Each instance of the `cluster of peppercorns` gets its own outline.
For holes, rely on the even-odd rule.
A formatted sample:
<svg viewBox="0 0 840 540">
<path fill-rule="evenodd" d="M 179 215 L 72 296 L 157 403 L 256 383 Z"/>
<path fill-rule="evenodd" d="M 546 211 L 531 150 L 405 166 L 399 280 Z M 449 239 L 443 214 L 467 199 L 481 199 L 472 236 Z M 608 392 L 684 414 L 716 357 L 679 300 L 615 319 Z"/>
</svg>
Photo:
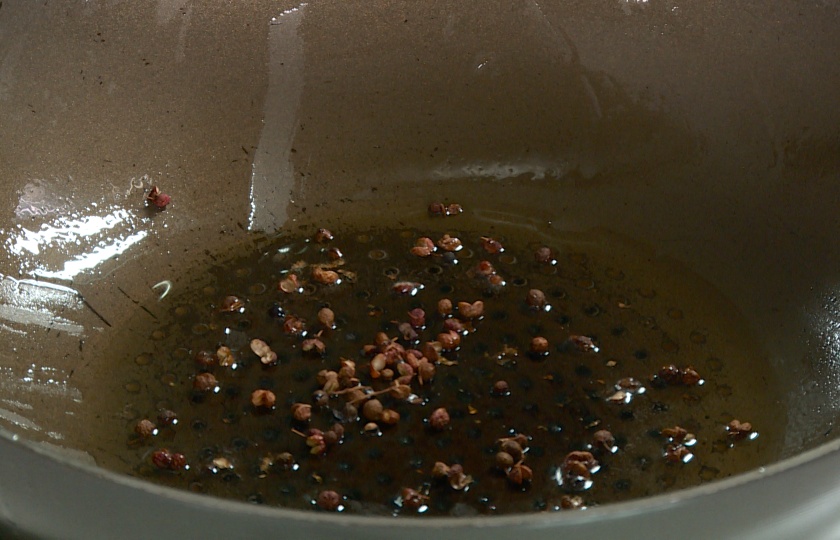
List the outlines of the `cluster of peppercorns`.
<svg viewBox="0 0 840 540">
<path fill-rule="evenodd" d="M 533 472 L 531 468 L 523 463 L 528 449 L 529 437 L 523 434 L 516 434 L 510 437 L 501 438 L 496 441 L 499 449 L 495 456 L 495 463 L 497 468 L 503 472 L 510 483 L 517 486 L 521 486 L 530 482 L 533 477 Z"/>
<path fill-rule="evenodd" d="M 753 429 L 751 422 L 742 422 L 737 419 L 733 419 L 725 428 L 728 436 L 733 440 L 748 439 L 753 439 L 758 435 Z"/>
<path fill-rule="evenodd" d="M 558 471 L 557 479 L 559 484 L 571 491 L 581 491 L 589 489 L 592 485 L 592 474 L 596 473 L 600 467 L 599 463 L 591 452 L 578 450 L 568 453 L 565 457 Z"/>
<path fill-rule="evenodd" d="M 684 368 L 680 368 L 673 364 L 669 364 L 661 368 L 651 379 L 652 383 L 659 386 L 694 386 L 703 384 L 704 380 L 693 367 L 689 366 Z"/>
<path fill-rule="evenodd" d="M 485 316 L 484 300 L 460 301 L 444 298 L 399 314 L 376 321 L 383 328 L 362 349 L 356 360 L 340 357 L 338 364 L 318 371 L 313 389 L 311 403 L 293 402 L 299 395 L 280 405 L 308 458 L 284 442 L 279 448 L 293 450 L 301 461 L 299 465 L 291 452 L 264 454 L 257 467 L 261 474 L 315 467 L 309 479 L 324 488 L 309 499 L 314 507 L 331 512 L 354 506 L 358 497 L 349 489 L 342 496 L 341 477 L 331 470 L 353 470 L 343 457 L 357 442 L 402 433 L 392 426 L 409 424 L 408 419 L 423 420 L 427 435 L 439 437 L 437 442 L 449 444 L 442 432 L 452 432 L 449 410 L 432 405 L 430 415 L 409 414 L 412 405 L 423 407 L 436 399 L 435 376 L 460 362 L 467 366 L 468 355 L 458 356 Z M 549 498 L 555 508 L 584 508 L 581 492 L 592 487 L 594 474 L 600 469 L 600 463 L 619 450 L 614 436 L 603 428 L 592 435 L 592 443 L 570 448 L 585 448 L 568 453 L 556 469 L 555 478 L 565 492 L 558 500 Z M 256 361 L 267 367 L 286 363 L 284 353 L 281 363 L 267 332 L 264 339 L 252 338 L 249 343 L 252 356 L 234 346 L 236 353 L 226 346 L 194 354 L 197 370 L 192 380 L 194 393 L 218 394 L 228 383 L 219 367 L 238 369 L 238 364 Z M 437 461 L 431 469 L 424 465 L 411 466 L 424 478 L 414 487 L 401 487 L 395 501 L 397 508 L 424 512 L 433 497 L 468 491 L 475 481 L 456 460 L 472 464 L 472 460 L 456 453 L 449 462 Z M 342 252 L 335 246 L 318 250 L 331 262 L 296 262 L 282 272 L 277 287 L 283 298 L 313 293 L 317 290 L 343 292 L 344 288 L 330 289 L 355 280 L 355 273 L 346 269 Z M 313 320 L 285 312 L 277 302 L 269 313 L 282 321 L 282 329 L 307 362 L 326 358 L 328 344 L 334 356 L 344 340 L 335 340 L 336 314 L 330 307 L 321 307 Z M 495 464 L 499 482 L 508 481 L 514 492 L 543 489 L 531 467 L 542 469 L 537 440 L 526 465 L 531 437 L 510 431 L 510 436 L 496 440 Z M 562 338 L 543 327 L 516 344 L 527 349 L 527 357 L 541 362 L 552 353 L 590 354 L 599 352 L 598 336 L 572 335 Z M 435 241 L 423 235 L 409 250 L 413 256 L 450 263 L 464 246 L 459 238 L 446 234 Z M 469 286 L 482 287 L 488 302 L 506 281 L 489 260 L 481 260 L 465 272 Z M 659 432 L 666 438 L 663 454 L 666 461 L 688 463 L 695 438 L 677 425 Z M 701 385 L 703 380 L 694 368 L 666 365 L 649 378 L 652 387 Z M 629 376 L 618 380 L 610 391 L 598 386 L 591 395 L 596 401 L 600 395 L 617 404 L 628 404 L 634 396 L 646 391 L 641 382 Z M 388 274 L 391 294 L 413 296 L 425 289 L 423 274 L 400 269 Z M 552 308 L 543 290 L 531 289 L 519 299 L 520 312 L 546 321 Z M 275 410 L 279 403 L 269 383 L 252 391 L 245 415 L 261 416 Z M 166 472 L 189 468 L 184 455 L 162 447 L 150 455 L 153 465 Z M 173 422 L 159 417 L 158 424 L 143 418 L 134 428 L 141 439 L 151 439 Z M 218 317 L 245 312 L 247 301 L 231 294 L 217 304 Z M 725 428 L 730 441 L 755 437 L 751 424 L 734 420 Z M 514 370 L 519 351 L 504 343 L 495 364 Z M 500 241 L 483 235 L 480 247 L 491 256 L 505 251 Z M 497 380 L 488 391 L 497 399 L 512 394 L 506 380 Z M 540 247 L 533 255 L 537 263 L 557 264 L 550 248 Z M 335 239 L 330 231 L 320 228 L 311 241 L 326 245 Z M 462 212 L 459 205 L 440 206 L 433 214 L 450 216 Z M 233 469 L 232 459 L 219 456 L 211 461 L 215 469 Z M 340 329 L 354 349 L 348 356 L 356 354 L 358 334 Z M 302 369 L 298 381 L 309 386 L 313 370 Z M 481 424 L 481 409 L 469 405 L 469 413 Z M 460 425 L 463 412 L 453 405 L 453 416 Z M 515 277 L 511 286 L 526 285 L 527 279 Z M 226 388 L 225 396 L 239 396 L 237 388 Z M 404 281 L 395 281 L 400 271 L 411 277 Z M 601 423 L 598 418 L 584 426 L 587 430 Z M 435 499 L 434 512 L 446 507 Z M 565 310 L 563 301 L 558 300 L 556 312 Z M 546 373 L 542 379 L 551 381 L 554 373 Z M 563 298 L 552 288 L 551 298 Z M 342 312 L 338 302 L 329 305 Z M 491 306 L 495 320 L 498 306 Z M 520 398 L 518 389 L 510 402 Z M 504 256 L 496 264 L 506 265 Z M 374 442 L 371 454 L 379 450 Z"/>
<path fill-rule="evenodd" d="M 660 433 L 666 438 L 666 442 L 663 454 L 666 460 L 670 463 L 687 463 L 692 460 L 694 456 L 689 448 L 697 442 L 695 436 L 680 426 L 675 426 L 663 429 Z"/>
<path fill-rule="evenodd" d="M 445 480 L 452 489 L 458 491 L 463 491 L 474 481 L 472 476 L 465 474 L 463 466 L 459 464 L 447 465 L 446 463 L 437 461 L 432 470 L 432 476 L 437 479 Z"/>
<path fill-rule="evenodd" d="M 463 209 L 461 205 L 457 203 L 452 203 L 446 204 L 439 202 L 434 202 L 429 205 L 428 210 L 431 216 L 452 216 L 457 215 L 463 212 Z"/>
</svg>

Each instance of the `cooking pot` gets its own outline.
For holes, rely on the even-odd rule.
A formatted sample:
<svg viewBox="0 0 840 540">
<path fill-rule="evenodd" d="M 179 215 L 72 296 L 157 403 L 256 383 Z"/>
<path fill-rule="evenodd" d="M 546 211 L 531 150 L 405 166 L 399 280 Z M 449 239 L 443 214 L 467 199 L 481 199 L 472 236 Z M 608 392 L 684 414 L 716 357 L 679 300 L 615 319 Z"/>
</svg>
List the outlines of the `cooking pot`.
<svg viewBox="0 0 840 540">
<path fill-rule="evenodd" d="M 840 442 L 835 435 L 840 384 L 840 250 L 837 203 L 840 198 L 840 32 L 840 5 L 832 1 L 741 3 L 706 1 L 615 0 L 604 3 L 553 0 L 426 2 L 214 2 L 201 5 L 183 0 L 51 3 L 5 0 L 0 3 L 0 188 L 6 204 L 0 210 L 0 335 L 0 517 L 7 537 L 64 538 L 430 538 L 594 538 L 622 537 L 835 538 L 840 534 Z M 166 293 L 187 283 L 191 271 L 265 236 L 314 226 L 404 222 L 432 199 L 447 197 L 482 209 L 496 219 L 530 218 L 566 235 L 613 234 L 644 257 L 696 274 L 725 299 L 766 353 L 768 369 L 784 380 L 782 459 L 752 472 L 682 491 L 577 512 L 440 519 L 390 519 L 266 508 L 162 488 L 100 468 L 99 441 L 122 435 L 98 432 L 98 424 L 125 411 L 99 409 L 100 397 L 118 390 L 122 366 L 108 355 L 116 331 L 142 316 L 157 317 L 168 309 Z M 165 211 L 147 207 L 144 197 L 153 184 L 173 197 Z"/>
</svg>

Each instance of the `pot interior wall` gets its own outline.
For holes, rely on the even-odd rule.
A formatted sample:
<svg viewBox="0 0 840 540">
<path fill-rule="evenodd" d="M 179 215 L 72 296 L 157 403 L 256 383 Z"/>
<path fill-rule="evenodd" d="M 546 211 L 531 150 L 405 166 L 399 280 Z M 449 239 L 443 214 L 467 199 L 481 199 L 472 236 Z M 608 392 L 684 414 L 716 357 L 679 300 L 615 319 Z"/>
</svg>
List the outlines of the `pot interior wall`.
<svg viewBox="0 0 840 540">
<path fill-rule="evenodd" d="M 709 2 L 680 4 L 626 1 L 596 6 L 586 2 L 333 3 L 256 2 L 249 6 L 88 2 L 82 7 L 0 3 L 0 172 L 5 205 L 0 211 L 2 292 L 2 417 L 6 427 L 27 437 L 82 451 L 96 436 L 95 417 L 118 412 L 91 410 L 89 397 L 114 379 L 105 351 L 114 330 L 143 310 L 153 316 L 161 310 L 159 283 L 183 284 L 189 271 L 259 236 L 316 225 L 395 224 L 438 197 L 460 200 L 502 217 L 526 216 L 563 233 L 614 235 L 652 259 L 690 270 L 713 286 L 747 321 L 774 368 L 787 382 L 786 455 L 829 440 L 837 416 L 840 247 L 836 203 L 840 194 L 840 115 L 835 104 L 839 77 L 836 5 L 816 3 L 800 13 L 797 6 L 777 1 L 755 13 Z M 143 193 L 157 183 L 174 197 L 171 206 L 160 212 L 144 208 Z"/>
</svg>

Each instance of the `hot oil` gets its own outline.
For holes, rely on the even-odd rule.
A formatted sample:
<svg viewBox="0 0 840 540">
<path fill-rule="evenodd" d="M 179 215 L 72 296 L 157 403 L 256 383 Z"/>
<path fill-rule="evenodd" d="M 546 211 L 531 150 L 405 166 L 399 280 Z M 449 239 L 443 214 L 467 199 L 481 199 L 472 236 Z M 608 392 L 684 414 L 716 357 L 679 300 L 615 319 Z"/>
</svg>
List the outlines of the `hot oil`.
<svg viewBox="0 0 840 540">
<path fill-rule="evenodd" d="M 102 404 L 122 412 L 116 446 L 98 450 L 101 464 L 162 484 L 218 496 L 292 508 L 314 508 L 319 493 L 334 490 L 344 511 L 380 514 L 466 515 L 558 510 L 564 507 L 601 505 L 693 486 L 753 469 L 778 458 L 784 414 L 774 374 L 734 308 L 709 285 L 686 270 L 604 233 L 571 234 L 483 219 L 469 213 L 424 219 L 410 229 L 333 230 L 334 239 L 317 243 L 311 231 L 300 237 L 284 237 L 255 253 L 245 253 L 195 274 L 194 285 L 168 295 L 169 320 L 137 320 L 112 353 L 122 360 L 120 403 Z M 324 407 L 313 403 L 319 370 L 339 370 L 342 357 L 354 361 L 359 384 L 377 392 L 394 383 L 371 377 L 371 355 L 362 351 L 382 331 L 408 349 L 419 349 L 442 332 L 445 318 L 436 309 L 440 299 L 484 303 L 483 316 L 469 322 L 457 350 L 443 352 L 432 382 L 410 381 L 410 399 L 378 395 L 383 405 L 399 414 L 399 422 L 370 429 L 368 420 L 345 417 L 346 394 L 332 396 Z M 516 484 L 495 462 L 500 440 L 518 434 L 528 437 L 523 462 L 533 473 L 532 480 Z M 424 235 L 436 242 L 445 234 L 461 239 L 463 249 L 420 258 L 409 251 Z M 307 442 L 311 427 L 324 431 L 343 421 L 343 439 L 315 456 Z M 473 481 L 460 490 L 431 475 L 436 462 L 460 464 Z M 573 451 L 589 451 L 597 462 L 583 478 L 563 477 L 563 461 Z M 424 309 L 427 319 L 416 340 L 404 340 L 398 327 L 415 307 Z M 200 351 L 216 352 L 221 345 L 232 349 L 235 366 L 201 366 L 194 359 Z M 666 365 L 693 369 L 703 380 L 667 385 L 657 374 Z M 183 455 L 187 466 L 156 467 L 153 454 L 163 448 Z M 264 340 L 277 355 L 277 361 L 265 366 L 249 346 L 253 339 Z M 320 264 L 339 273 L 340 283 L 325 285 L 312 280 L 312 266 Z M 254 407 L 250 395 L 257 389 L 270 390 L 276 397 L 274 408 Z M 442 431 L 431 428 L 428 420 L 433 410 L 444 407 L 451 421 Z M 212 373 L 219 384 L 209 391 L 195 390 L 195 376 L 204 371 Z M 291 410 L 295 402 L 313 405 L 309 422 L 294 421 Z M 291 316 L 305 321 L 305 335 L 290 335 L 283 328 Z M 400 495 L 409 487 L 428 499 L 410 509 Z M 143 438 L 133 432 L 139 420 L 146 418 L 156 424 L 154 434 Z M 753 425 L 740 439 L 725 428 L 734 418 Z M 327 305 L 335 314 L 335 329 L 317 322 L 317 312 Z M 529 353 L 531 340 L 539 335 L 548 341 L 548 354 Z M 302 351 L 304 340 L 317 338 L 327 347 L 323 354 Z M 543 290 L 547 304 L 531 307 L 526 300 L 531 289 Z M 502 253 L 487 253 L 481 237 L 492 237 L 505 248 Z M 479 262 L 489 261 L 499 279 L 475 274 Z M 678 425 L 692 435 L 671 441 L 663 432 Z M 592 438 L 601 430 L 610 431 L 615 444 L 599 445 Z M 300 277 L 292 293 L 277 288 L 292 273 Z M 535 251 L 549 246 L 549 261 L 536 261 Z M 498 380 L 506 382 L 510 392 L 493 392 Z M 336 263 L 328 253 L 337 247 L 342 256 Z M 423 284 L 421 288 L 397 287 L 400 282 Z M 161 411 L 174 411 L 176 420 L 161 417 Z"/>
</svg>

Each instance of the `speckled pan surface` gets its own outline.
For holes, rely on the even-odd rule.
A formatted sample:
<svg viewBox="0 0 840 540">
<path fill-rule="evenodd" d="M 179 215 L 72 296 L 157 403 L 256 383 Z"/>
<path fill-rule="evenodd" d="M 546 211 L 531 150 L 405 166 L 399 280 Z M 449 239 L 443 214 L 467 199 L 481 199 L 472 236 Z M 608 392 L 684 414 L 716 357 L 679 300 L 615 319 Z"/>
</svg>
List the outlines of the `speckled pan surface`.
<svg viewBox="0 0 840 540">
<path fill-rule="evenodd" d="M 289 536 L 369 538 L 428 538 L 429 534 L 545 538 L 568 534 L 583 538 L 663 534 L 692 538 L 832 537 L 837 534 L 838 443 L 833 432 L 840 388 L 838 323 L 840 159 L 840 32 L 840 4 L 830 1 L 761 3 L 618 0 L 603 3 L 551 1 L 399 2 L 31 2 L 4 0 L 0 5 L 0 228 L 0 420 L 0 520 L 39 538 L 98 538 L 120 529 L 122 538 L 173 538 L 288 532 Z M 94 469 L 85 449 L 97 445 L 96 411 L 86 407 L 120 369 L 102 361 L 111 331 L 139 310 L 160 311 L 161 282 L 178 288 L 187 271 L 260 235 L 318 223 L 338 227 L 377 220 L 393 222 L 430 193 L 443 193 L 505 216 L 529 216 L 564 232 L 602 231 L 635 243 L 652 256 L 684 266 L 708 281 L 746 317 L 776 370 L 787 379 L 786 460 L 765 470 L 674 495 L 578 513 L 452 521 L 383 520 L 263 509 L 164 490 Z M 142 198 L 151 184 L 161 185 L 174 199 L 164 212 L 148 211 Z"/>
</svg>

